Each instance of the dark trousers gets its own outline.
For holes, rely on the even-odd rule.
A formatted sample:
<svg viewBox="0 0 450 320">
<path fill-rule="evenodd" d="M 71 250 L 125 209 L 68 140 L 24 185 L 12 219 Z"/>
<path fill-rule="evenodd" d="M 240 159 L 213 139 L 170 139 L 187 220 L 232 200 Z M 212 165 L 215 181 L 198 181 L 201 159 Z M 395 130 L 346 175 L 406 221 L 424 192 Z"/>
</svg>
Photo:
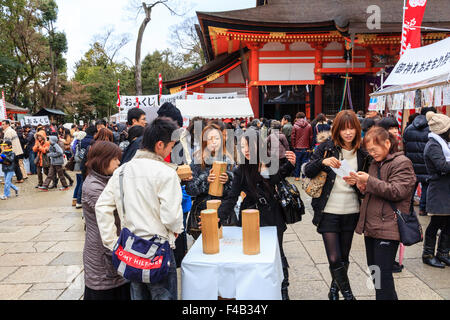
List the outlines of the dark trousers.
<svg viewBox="0 0 450 320">
<path fill-rule="evenodd" d="M 19 162 L 19 158 L 17 157 L 15 157 L 14 160 L 15 165 L 14 166 L 14 170 L 16 177 L 17 181 L 23 180 L 23 175 L 20 166 Z"/>
<path fill-rule="evenodd" d="M 425 211 L 426 213 L 426 201 L 427 195 L 428 183 L 424 182 L 421 182 L 422 189 L 421 191 L 421 195 L 419 205 L 419 209 Z M 411 210 L 413 209 L 414 205 L 414 203 L 415 193 L 419 184 L 419 182 L 416 182 L 414 190 L 411 201 Z"/>
<path fill-rule="evenodd" d="M 368 266 L 374 268 L 371 270 L 376 292 L 376 300 L 398 300 L 398 298 L 395 289 L 394 281 L 392 273 L 393 266 L 399 245 L 399 241 L 376 239 L 369 237 L 365 237 L 365 242 L 367 262 Z"/>
<path fill-rule="evenodd" d="M 450 216 L 431 216 L 431 219 L 425 233 L 426 238 L 433 239 L 435 239 L 437 235 L 438 230 L 441 230 L 441 233 L 450 236 Z"/>
<path fill-rule="evenodd" d="M 77 173 L 76 176 L 76 186 L 74 190 L 73 198 L 76 199 L 77 199 L 77 204 L 81 204 L 82 190 L 83 183 L 83 179 L 82 174 Z"/>
<path fill-rule="evenodd" d="M 305 163 L 309 161 L 309 154 L 308 149 L 295 149 L 296 161 L 295 169 L 294 173 L 294 177 L 299 178 L 300 176 L 301 166 Z"/>
<path fill-rule="evenodd" d="M 61 165 L 51 165 L 49 171 L 48 175 L 43 185 L 43 186 L 48 188 L 49 184 L 54 180 L 56 176 L 60 179 L 61 182 L 63 187 L 68 187 L 67 182 L 64 176 L 64 171 Z"/>
<path fill-rule="evenodd" d="M 32 151 L 29 152 L 29 158 L 28 156 L 30 167 L 30 172 L 31 174 L 35 174 L 37 173 L 37 169 L 35 163 L 36 153 Z"/>
<path fill-rule="evenodd" d="M 170 250 L 171 256 L 169 271 L 168 275 L 165 279 L 160 282 L 153 284 L 144 283 L 136 282 L 131 282 L 131 300 L 178 300 L 177 281 L 177 275 L 175 258 L 174 254 L 172 250 Z"/>
<path fill-rule="evenodd" d="M 106 290 L 94 290 L 89 288 L 85 286 L 84 296 L 84 300 L 94 300 L 107 301 L 116 300 L 127 301 L 131 300 L 130 291 L 130 284 L 128 283 L 121 286 L 112 289 Z"/>
<path fill-rule="evenodd" d="M 37 166 L 38 184 L 40 186 L 44 185 L 43 184 L 43 172 L 47 177 L 49 173 L 49 168 L 47 167 L 43 167 Z"/>
</svg>

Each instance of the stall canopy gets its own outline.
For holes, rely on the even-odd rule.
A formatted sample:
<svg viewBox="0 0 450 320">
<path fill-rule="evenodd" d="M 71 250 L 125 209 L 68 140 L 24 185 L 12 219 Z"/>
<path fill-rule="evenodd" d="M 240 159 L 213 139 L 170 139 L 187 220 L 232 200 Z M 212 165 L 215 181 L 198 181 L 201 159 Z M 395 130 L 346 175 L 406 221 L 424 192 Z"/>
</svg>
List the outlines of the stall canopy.
<svg viewBox="0 0 450 320">
<path fill-rule="evenodd" d="M 444 85 L 450 83 L 450 37 L 430 45 L 413 49 L 408 49 L 398 62 L 382 87 L 388 87 L 371 94 L 371 96 L 377 96 L 394 94 L 399 93 L 436 86 Z"/>
<path fill-rule="evenodd" d="M 177 107 L 183 116 L 191 118 L 195 117 L 199 117 L 211 119 L 240 118 L 245 118 L 254 117 L 254 114 L 248 98 L 239 98 L 235 99 L 190 100 L 177 100 Z"/>
</svg>

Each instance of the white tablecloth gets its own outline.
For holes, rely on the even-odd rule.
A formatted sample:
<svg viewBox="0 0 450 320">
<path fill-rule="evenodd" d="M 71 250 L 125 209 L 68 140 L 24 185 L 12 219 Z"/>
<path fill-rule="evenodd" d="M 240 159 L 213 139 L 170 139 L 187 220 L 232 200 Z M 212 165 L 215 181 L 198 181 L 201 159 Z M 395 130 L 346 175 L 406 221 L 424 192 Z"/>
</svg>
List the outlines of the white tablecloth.
<svg viewBox="0 0 450 320">
<path fill-rule="evenodd" d="M 217 300 L 218 296 L 225 298 L 235 298 L 239 300 L 281 300 L 281 284 L 283 280 L 283 275 L 281 259 L 277 237 L 276 227 L 261 227 L 260 232 L 260 244 L 261 252 L 257 255 L 244 255 L 242 244 L 242 228 L 236 227 L 223 227 L 223 237 L 220 241 L 220 253 L 213 255 L 203 254 L 201 235 L 197 240 L 184 258 L 181 267 L 182 281 L 182 300 Z"/>
</svg>

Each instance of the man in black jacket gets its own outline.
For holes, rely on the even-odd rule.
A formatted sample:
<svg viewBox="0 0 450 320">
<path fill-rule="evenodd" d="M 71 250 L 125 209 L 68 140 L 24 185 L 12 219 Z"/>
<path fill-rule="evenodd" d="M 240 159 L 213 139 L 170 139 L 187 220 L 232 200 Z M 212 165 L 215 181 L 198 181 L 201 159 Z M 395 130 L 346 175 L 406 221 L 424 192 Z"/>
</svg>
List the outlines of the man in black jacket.
<svg viewBox="0 0 450 320">
<path fill-rule="evenodd" d="M 419 182 L 420 182 L 422 187 L 419 209 L 419 215 L 423 216 L 427 215 L 426 210 L 426 196 L 429 176 L 426 167 L 424 159 L 424 149 L 429 139 L 428 135 L 430 132 L 427 120 L 425 114 L 430 111 L 436 112 L 435 107 L 430 107 L 426 108 L 422 108 L 420 115 L 416 117 L 411 125 L 405 129 L 403 139 L 405 154 L 412 162 L 417 179 L 415 191 Z M 414 199 L 414 194 L 411 200 L 411 208 L 413 207 Z"/>
<path fill-rule="evenodd" d="M 145 127 L 147 124 L 146 117 L 146 113 L 141 109 L 137 108 L 133 108 L 128 110 L 127 120 L 129 127 L 130 125 L 129 131 L 132 127 L 137 126 Z M 137 151 L 140 147 L 142 140 L 143 129 L 137 138 L 133 137 L 133 140 L 129 139 L 130 144 L 128 146 L 124 151 L 122 157 L 121 165 L 128 162 L 133 158 Z"/>
</svg>

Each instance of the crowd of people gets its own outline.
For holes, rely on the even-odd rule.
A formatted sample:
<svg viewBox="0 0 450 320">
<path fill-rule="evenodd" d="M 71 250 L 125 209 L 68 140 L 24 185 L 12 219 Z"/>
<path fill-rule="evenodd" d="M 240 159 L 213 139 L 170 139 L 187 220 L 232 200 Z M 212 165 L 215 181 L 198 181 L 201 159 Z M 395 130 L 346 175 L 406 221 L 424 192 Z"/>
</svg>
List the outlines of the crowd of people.
<svg viewBox="0 0 450 320">
<path fill-rule="evenodd" d="M 2 121 L 2 153 L 0 158 L 5 182 L 3 199 L 9 199 L 11 189 L 19 196 L 19 189 L 12 182 L 13 174 L 20 184 L 28 177 L 23 164 L 24 157 L 30 160 L 30 173 L 39 175 L 37 188 L 44 193 L 62 184 L 58 190 L 65 191 L 75 182 L 72 205 L 82 210 L 86 226 L 86 238 L 83 256 L 85 276 L 85 300 L 119 299 L 141 299 L 166 300 L 177 299 L 177 269 L 187 251 L 187 234 L 197 239 L 201 233 L 200 214 L 208 200 L 222 200 L 218 213 L 221 226 L 241 226 L 241 210 L 257 208 L 260 212 L 260 226 L 276 226 L 284 277 L 281 287 L 282 299 L 289 300 L 289 265 L 283 250 L 283 235 L 287 228 L 282 216 L 280 199 L 276 197 L 276 185 L 285 178 L 292 177 L 297 181 L 327 173 L 320 198 L 312 198 L 313 223 L 322 236 L 332 278 L 328 299 L 333 300 L 354 300 L 348 274 L 353 236 L 355 232 L 364 236 L 368 266 L 379 266 L 379 284 L 375 285 L 376 299 L 397 300 L 392 272 L 401 272 L 401 266 L 395 260 L 400 241 L 396 215 L 389 204 L 394 203 L 401 212 L 413 212 L 417 185 L 421 183 L 420 215 L 431 215 L 431 221 L 425 232 L 423 262 L 434 267 L 450 266 L 449 252 L 450 244 L 450 118 L 431 108 L 423 108 L 420 114 L 412 114 L 403 135 L 403 140 L 399 139 L 399 125 L 394 117 L 384 117 L 375 112 L 365 113 L 348 110 L 340 111 L 332 121 L 320 113 L 312 122 L 300 111 L 294 120 L 287 114 L 281 120 L 255 119 L 249 122 L 238 119 L 213 120 L 193 118 L 188 128 L 183 129 L 183 119 L 179 110 L 170 103 L 166 103 L 158 110 L 158 117 L 148 124 L 145 112 L 138 108 L 128 110 L 128 124 L 108 124 L 104 119 L 82 127 L 73 125 L 71 130 L 60 126 L 12 128 L 9 121 Z M 170 244 L 169 269 L 161 281 L 152 284 L 145 281 L 127 281 L 120 270 L 114 266 L 112 257 L 122 230 L 128 230 L 137 238 L 149 240 L 156 236 Z M 224 187 L 222 197 L 209 195 L 209 187 L 217 178 Z M 180 179 L 177 174 L 177 165 L 190 165 L 192 176 Z M 353 172 L 345 178 L 335 174 L 344 159 Z M 218 176 L 211 168 L 215 161 L 226 162 L 226 171 Z M 67 171 L 76 173 L 76 182 L 71 178 Z M 269 162 L 265 161 L 265 145 L 268 150 Z M 437 254 L 434 249 L 440 229 Z M 275 172 L 270 168 L 277 161 Z"/>
</svg>

